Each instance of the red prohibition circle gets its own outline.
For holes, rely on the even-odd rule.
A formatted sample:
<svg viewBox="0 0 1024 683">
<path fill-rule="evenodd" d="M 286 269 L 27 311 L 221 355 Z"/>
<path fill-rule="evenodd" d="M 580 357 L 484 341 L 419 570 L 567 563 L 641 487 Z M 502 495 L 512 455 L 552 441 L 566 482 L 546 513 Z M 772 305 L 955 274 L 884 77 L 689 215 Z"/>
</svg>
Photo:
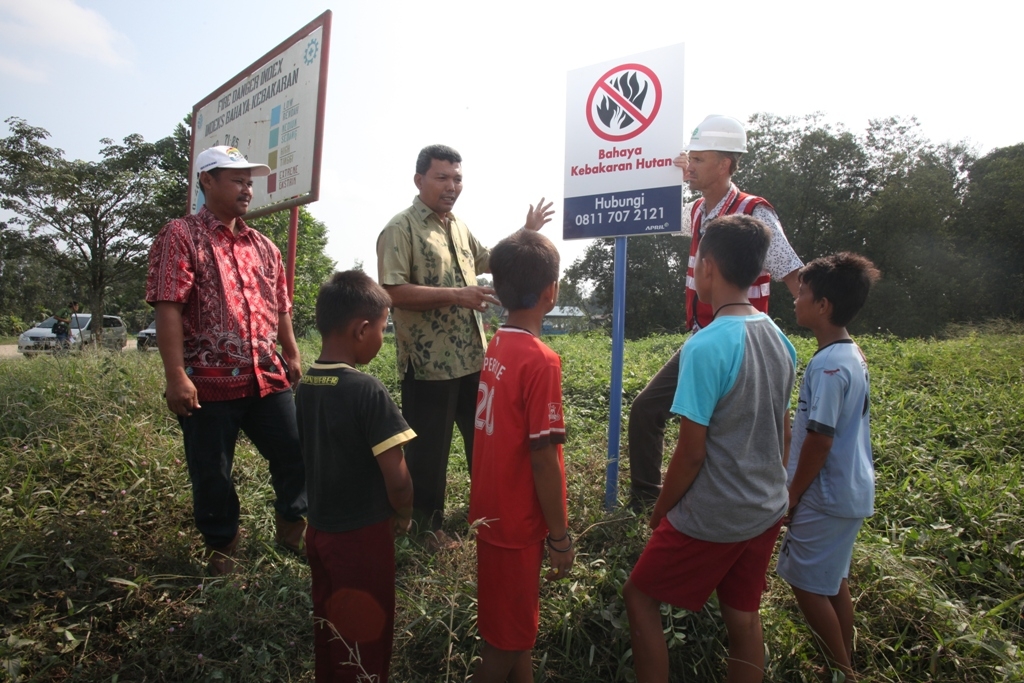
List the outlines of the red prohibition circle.
<svg viewBox="0 0 1024 683">
<path fill-rule="evenodd" d="M 660 108 L 662 94 L 660 81 L 652 70 L 641 64 L 630 63 L 618 66 L 608 71 L 598 79 L 591 91 L 587 100 L 586 109 L 587 121 L 592 131 L 599 137 L 607 141 L 616 142 L 627 140 L 637 136 L 646 130 L 656 117 Z M 623 96 L 604 82 L 612 75 L 625 70 L 638 70 L 649 78 L 654 87 L 655 101 L 650 115 L 645 117 L 629 103 L 624 101 Z M 641 125 L 633 131 L 622 135 L 613 135 L 603 130 L 593 116 L 593 100 L 600 89 L 607 94 L 635 120 L 640 121 Z"/>
</svg>

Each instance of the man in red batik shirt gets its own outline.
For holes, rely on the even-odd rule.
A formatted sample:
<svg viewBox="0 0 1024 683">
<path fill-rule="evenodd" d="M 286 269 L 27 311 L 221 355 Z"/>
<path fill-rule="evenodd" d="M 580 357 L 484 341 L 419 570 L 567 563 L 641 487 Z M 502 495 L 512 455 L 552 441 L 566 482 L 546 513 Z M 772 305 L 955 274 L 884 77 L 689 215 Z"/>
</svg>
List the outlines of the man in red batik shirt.
<svg viewBox="0 0 1024 683">
<path fill-rule="evenodd" d="M 239 536 L 239 503 L 231 477 L 234 447 L 241 428 L 268 462 L 276 498 L 276 541 L 293 552 L 302 553 L 306 507 L 305 477 L 291 388 L 301 379 L 300 357 L 291 323 L 291 310 L 280 252 L 270 239 L 247 226 L 242 219 L 252 198 L 252 177 L 269 175 L 268 166 L 249 163 L 235 147 L 216 146 L 198 155 L 199 178 L 206 202 L 197 214 L 170 221 L 159 233 L 150 251 L 146 299 L 156 310 L 158 346 L 165 369 L 167 406 L 176 414 L 183 431 L 185 453 L 192 487 L 195 523 L 205 540 L 211 575 L 233 572 Z M 283 354 L 275 349 L 279 340 Z"/>
</svg>

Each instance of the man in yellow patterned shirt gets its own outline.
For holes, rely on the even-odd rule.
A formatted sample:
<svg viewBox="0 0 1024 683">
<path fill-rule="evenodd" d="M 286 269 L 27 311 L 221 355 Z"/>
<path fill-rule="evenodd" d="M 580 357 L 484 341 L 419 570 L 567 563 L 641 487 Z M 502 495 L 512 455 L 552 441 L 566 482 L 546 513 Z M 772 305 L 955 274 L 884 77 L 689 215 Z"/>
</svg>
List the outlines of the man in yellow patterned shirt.
<svg viewBox="0 0 1024 683">
<path fill-rule="evenodd" d="M 427 544 L 439 549 L 453 544 L 440 529 L 443 517 L 447 466 L 454 426 L 458 424 L 466 449 L 467 464 L 470 472 L 477 392 L 486 344 L 481 314 L 489 304 L 498 304 L 493 288 L 477 285 L 477 274 L 488 272 L 489 250 L 474 238 L 465 224 L 450 212 L 462 190 L 461 155 L 445 145 L 432 145 L 419 152 L 414 180 L 419 193 L 410 207 L 392 218 L 377 239 L 378 279 L 392 298 L 403 416 L 418 437 L 406 446 L 406 459 L 413 482 L 416 519 L 423 531 L 434 532 Z M 537 231 L 550 220 L 554 210 L 542 198 L 535 208 L 531 204 L 524 228 Z"/>
</svg>

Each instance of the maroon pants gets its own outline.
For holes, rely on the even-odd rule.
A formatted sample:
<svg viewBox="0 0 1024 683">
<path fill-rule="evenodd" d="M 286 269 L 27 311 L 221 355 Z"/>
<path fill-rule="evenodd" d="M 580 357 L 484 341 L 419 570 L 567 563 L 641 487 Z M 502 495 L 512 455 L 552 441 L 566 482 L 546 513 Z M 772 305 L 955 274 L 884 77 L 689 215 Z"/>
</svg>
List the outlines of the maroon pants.
<svg viewBox="0 0 1024 683">
<path fill-rule="evenodd" d="M 395 605 L 395 552 L 390 520 L 344 533 L 323 532 L 309 526 L 306 533 L 306 550 L 311 570 L 314 619 L 315 679 L 318 683 L 344 683 L 369 680 L 387 683 L 393 640 Z"/>
</svg>

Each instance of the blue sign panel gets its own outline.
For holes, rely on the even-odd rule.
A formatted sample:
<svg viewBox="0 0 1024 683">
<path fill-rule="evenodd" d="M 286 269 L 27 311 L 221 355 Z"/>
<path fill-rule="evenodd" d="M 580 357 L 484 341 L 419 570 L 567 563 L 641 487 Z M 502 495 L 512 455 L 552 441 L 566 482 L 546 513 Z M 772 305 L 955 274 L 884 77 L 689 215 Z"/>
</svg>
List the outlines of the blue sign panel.
<svg viewBox="0 0 1024 683">
<path fill-rule="evenodd" d="M 564 198 L 563 239 L 577 239 L 620 236 L 651 235 L 666 232 L 678 232 L 681 228 L 682 194 L 681 185 Z"/>
</svg>

